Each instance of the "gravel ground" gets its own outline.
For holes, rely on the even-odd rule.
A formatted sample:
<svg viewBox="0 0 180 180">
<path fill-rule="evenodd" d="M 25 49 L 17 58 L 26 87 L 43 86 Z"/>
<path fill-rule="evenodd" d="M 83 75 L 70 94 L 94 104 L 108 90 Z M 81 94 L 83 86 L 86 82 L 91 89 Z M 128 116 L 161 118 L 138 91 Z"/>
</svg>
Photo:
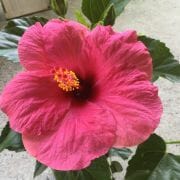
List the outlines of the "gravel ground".
<svg viewBox="0 0 180 180">
<path fill-rule="evenodd" d="M 179 47 L 180 41 L 180 17 L 179 13 L 180 11 L 180 0 L 132 0 L 127 7 L 124 13 L 118 18 L 116 22 L 115 29 L 118 31 L 129 29 L 136 29 L 140 33 L 148 35 L 154 38 L 160 39 L 166 43 L 168 47 L 170 47 L 175 56 L 178 58 L 180 57 L 180 51 Z M 159 93 L 162 99 L 164 107 L 164 114 L 161 121 L 160 125 L 156 131 L 159 134 L 167 141 L 180 139 L 180 123 L 178 122 L 180 119 L 180 114 L 179 110 L 180 104 L 180 84 L 175 84 L 163 79 L 159 79 L 156 84 L 159 88 Z M 17 153 L 5 151 L 0 154 L 0 180 L 33 180 L 32 176 L 33 172 L 33 167 L 35 160 L 25 153 Z M 14 76 L 17 72 L 21 70 L 20 64 L 16 64 L 0 59 L 0 90 L 3 88 L 4 84 Z M 44 180 L 48 179 L 52 180 L 50 171 L 47 171 L 37 178 L 37 180 Z M 168 147 L 169 151 L 180 154 L 180 146 L 176 145 L 169 145 Z M 0 113 L 0 131 L 4 125 L 7 119 L 4 114 Z M 72 12 L 77 8 L 77 1 L 72 3 L 70 11 L 68 15 L 70 17 L 72 16 Z M 52 12 L 46 12 L 39 15 L 53 16 Z M 117 175 L 117 180 L 123 180 L 122 175 Z M 124 168 L 126 165 L 124 163 Z"/>
</svg>

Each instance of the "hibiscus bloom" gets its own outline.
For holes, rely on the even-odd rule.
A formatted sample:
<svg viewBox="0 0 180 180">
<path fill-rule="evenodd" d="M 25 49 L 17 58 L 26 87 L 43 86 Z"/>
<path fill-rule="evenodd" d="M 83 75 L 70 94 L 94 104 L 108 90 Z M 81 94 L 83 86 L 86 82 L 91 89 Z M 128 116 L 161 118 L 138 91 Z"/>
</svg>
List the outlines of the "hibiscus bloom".
<svg viewBox="0 0 180 180">
<path fill-rule="evenodd" d="M 18 46 L 20 61 L 25 70 L 14 77 L 7 85 L 2 92 L 0 100 L 0 107 L 9 117 L 11 128 L 22 134 L 23 143 L 27 151 L 39 161 L 44 164 L 52 168 L 59 170 L 78 170 L 87 167 L 93 159 L 97 158 L 105 154 L 112 147 L 124 147 L 136 145 L 147 139 L 155 129 L 159 123 L 162 110 L 157 88 L 150 82 L 152 74 L 152 60 L 148 51 L 144 44 L 137 40 L 137 35 L 135 31 L 129 31 L 118 33 L 113 31 L 111 27 L 98 26 L 91 31 L 87 28 L 80 24 L 72 21 L 63 21 L 55 19 L 50 21 L 42 27 L 39 22 L 29 28 L 24 34 Z"/>
</svg>

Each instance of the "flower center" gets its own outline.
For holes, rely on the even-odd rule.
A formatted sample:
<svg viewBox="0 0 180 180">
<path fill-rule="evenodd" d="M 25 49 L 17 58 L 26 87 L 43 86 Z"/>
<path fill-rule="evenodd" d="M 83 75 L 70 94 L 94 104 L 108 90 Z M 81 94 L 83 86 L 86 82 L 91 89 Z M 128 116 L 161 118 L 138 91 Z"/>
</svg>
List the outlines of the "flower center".
<svg viewBox="0 0 180 180">
<path fill-rule="evenodd" d="M 54 68 L 53 72 L 54 76 L 54 80 L 58 83 L 58 87 L 67 92 L 72 91 L 79 89 L 80 85 L 80 84 L 79 80 L 74 72 L 70 70 L 62 68 Z"/>
</svg>

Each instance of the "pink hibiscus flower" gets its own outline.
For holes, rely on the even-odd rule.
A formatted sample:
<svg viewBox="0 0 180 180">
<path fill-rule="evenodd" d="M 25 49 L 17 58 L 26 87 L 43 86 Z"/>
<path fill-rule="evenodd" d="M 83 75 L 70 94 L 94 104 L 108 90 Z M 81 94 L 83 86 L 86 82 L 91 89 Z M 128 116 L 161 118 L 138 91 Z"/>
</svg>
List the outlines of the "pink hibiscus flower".
<svg viewBox="0 0 180 180">
<path fill-rule="evenodd" d="M 142 142 L 148 138 L 158 125 L 162 111 L 161 101 L 158 96 L 158 90 L 150 81 L 152 73 L 152 60 L 146 47 L 137 38 L 136 32 L 132 31 L 128 31 L 119 33 L 114 32 L 110 26 L 105 27 L 98 26 L 91 31 L 82 25 L 72 21 L 51 20 L 43 27 L 38 22 L 27 30 L 20 41 L 18 49 L 21 63 L 26 70 L 18 74 L 12 81 L 8 83 L 1 95 L 0 102 L 0 107 L 9 117 L 11 128 L 18 132 L 22 133 L 23 142 L 27 151 L 39 161 L 52 168 L 59 170 L 78 170 L 87 167 L 93 159 L 105 154 L 112 147 L 124 147 L 136 145 Z"/>
</svg>

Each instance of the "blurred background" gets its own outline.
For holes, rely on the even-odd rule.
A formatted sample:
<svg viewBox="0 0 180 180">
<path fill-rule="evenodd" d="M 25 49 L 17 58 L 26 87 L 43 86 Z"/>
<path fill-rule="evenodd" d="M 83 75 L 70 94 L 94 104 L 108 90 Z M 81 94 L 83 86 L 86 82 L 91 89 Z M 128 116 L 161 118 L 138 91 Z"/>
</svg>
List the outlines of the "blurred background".
<svg viewBox="0 0 180 180">
<path fill-rule="evenodd" d="M 0 0 L 0 27 L 4 27 L 2 26 L 7 23 L 5 22 L 9 19 L 11 19 L 24 16 L 35 16 L 33 15 L 42 16 L 48 18 L 48 19 L 53 18 L 58 16 L 51 10 L 50 9 L 50 0 Z M 70 5 L 68 9 L 67 17 L 72 19 L 74 16 L 74 12 L 78 9 L 80 9 L 81 0 L 70 0 L 68 1 Z"/>
<path fill-rule="evenodd" d="M 179 59 L 180 55 L 180 0 L 131 0 L 130 2 L 121 16 L 117 18 L 114 28 L 117 31 L 121 31 L 129 29 L 135 29 L 138 33 L 145 34 L 153 38 L 159 39 L 164 42 L 165 42 L 177 59 Z M 180 139 L 180 84 L 176 84 L 160 78 L 156 83 L 159 88 L 159 93 L 164 105 L 164 113 L 159 127 L 156 131 L 156 133 L 161 135 L 167 141 Z M 0 155 L 0 180 L 32 180 L 33 170 L 35 160 L 25 153 L 16 153 L 5 150 Z M 49 0 L 1 0 L 0 11 L 0 28 L 6 23 L 7 19 L 19 16 L 30 15 L 34 15 L 43 16 L 49 18 L 57 17 L 49 8 Z M 12 78 L 18 71 L 21 71 L 21 66 L 17 63 L 13 63 L 2 58 L 0 58 L 0 91 L 1 91 L 6 82 Z M 80 9 L 81 0 L 70 0 L 67 18 L 74 19 L 74 15 L 75 10 Z M 47 171 L 35 179 L 39 180 L 52 180 L 50 171 L 46 170 Z M 0 132 L 8 118 L 4 114 L 0 112 Z M 180 152 L 180 145 L 168 145 L 169 151 L 176 153 Z M 121 175 L 117 175 L 117 180 L 122 180 Z"/>
</svg>

